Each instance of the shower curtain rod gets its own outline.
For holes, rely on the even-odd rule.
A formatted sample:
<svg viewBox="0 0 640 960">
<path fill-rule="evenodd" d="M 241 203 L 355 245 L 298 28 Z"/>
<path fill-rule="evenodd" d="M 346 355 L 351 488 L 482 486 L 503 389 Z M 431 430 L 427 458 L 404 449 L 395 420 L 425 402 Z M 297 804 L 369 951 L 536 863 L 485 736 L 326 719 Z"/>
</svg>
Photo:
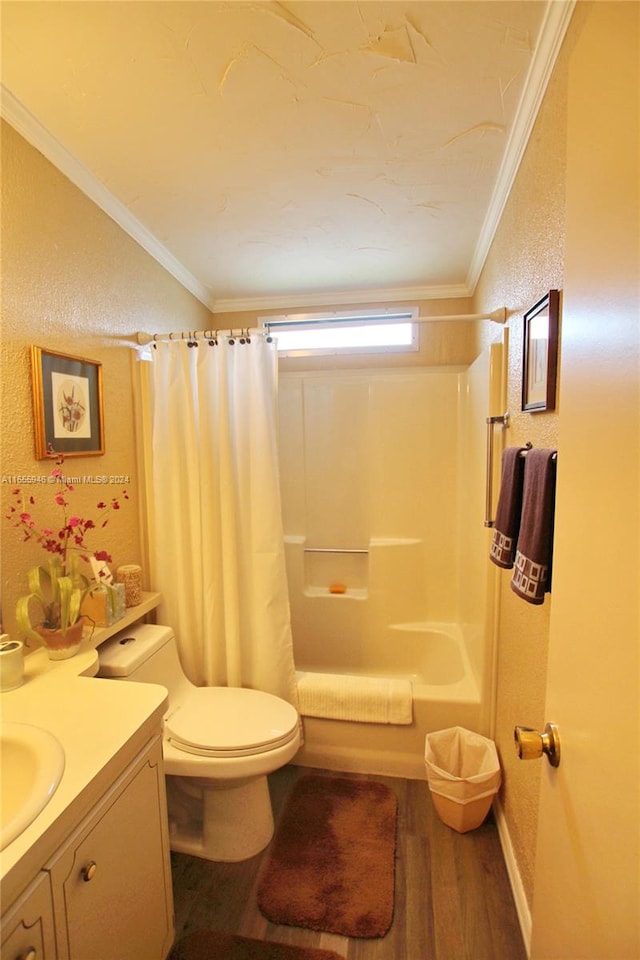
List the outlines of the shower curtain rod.
<svg viewBox="0 0 640 960">
<path fill-rule="evenodd" d="M 191 341 L 214 339 L 217 335 L 234 337 L 247 336 L 249 332 L 261 334 L 263 330 L 256 328 L 241 327 L 243 328 L 229 328 L 210 330 L 159 333 L 151 334 L 141 331 L 137 333 L 136 338 L 139 345 L 146 345 L 159 340 L 176 339 Z M 464 314 L 418 317 L 412 318 L 410 322 L 420 323 L 441 322 L 450 322 L 486 320 L 502 324 L 506 323 L 506 307 L 501 307 L 491 312 L 472 314 Z M 400 322 L 390 317 L 389 322 Z M 403 317 L 403 323 L 407 321 Z"/>
<path fill-rule="evenodd" d="M 464 314 L 420 317 L 416 317 L 412 322 L 450 322 L 465 321 L 488 320 L 502 324 L 506 323 L 506 307 L 501 307 L 491 312 L 472 314 Z"/>
<path fill-rule="evenodd" d="M 136 334 L 137 344 L 146 345 L 165 340 L 186 341 L 192 345 L 199 341 L 215 341 L 218 336 L 234 338 L 249 338 L 250 334 L 262 335 L 266 332 L 258 328 L 243 327 L 239 328 L 209 329 L 196 331 L 188 331 L 157 333 L 151 334 L 141 331 Z"/>
</svg>

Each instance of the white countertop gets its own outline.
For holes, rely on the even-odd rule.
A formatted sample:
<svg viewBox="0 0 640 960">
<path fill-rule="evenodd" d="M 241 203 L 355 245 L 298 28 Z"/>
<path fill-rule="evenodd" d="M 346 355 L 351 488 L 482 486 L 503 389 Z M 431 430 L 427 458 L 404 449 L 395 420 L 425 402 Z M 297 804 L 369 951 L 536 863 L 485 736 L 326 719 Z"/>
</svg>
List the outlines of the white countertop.
<svg viewBox="0 0 640 960">
<path fill-rule="evenodd" d="M 167 689 L 158 685 L 95 678 L 98 660 L 96 649 L 86 649 L 66 661 L 49 661 L 44 651 L 37 651 L 25 658 L 25 681 L 20 688 L 0 694 L 0 709 L 2 720 L 32 724 L 45 729 L 57 737 L 65 751 L 65 766 L 62 778 L 52 798 L 30 826 L 0 853 L 0 864 L 3 910 L 7 908 L 60 844 L 152 737 L 160 732 L 167 701 Z"/>
</svg>

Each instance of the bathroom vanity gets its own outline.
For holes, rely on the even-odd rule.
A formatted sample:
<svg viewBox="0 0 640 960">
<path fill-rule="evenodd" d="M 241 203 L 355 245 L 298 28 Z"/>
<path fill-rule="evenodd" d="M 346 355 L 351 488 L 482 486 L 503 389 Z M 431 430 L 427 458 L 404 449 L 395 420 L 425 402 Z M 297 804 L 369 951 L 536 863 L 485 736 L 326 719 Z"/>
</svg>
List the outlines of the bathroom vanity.
<svg viewBox="0 0 640 960">
<path fill-rule="evenodd" d="M 127 957 L 164 960 L 171 948 L 174 934 L 169 845 L 162 752 L 162 720 L 168 695 L 163 687 L 150 684 L 115 684 L 95 677 L 98 659 L 95 649 L 87 649 L 69 660 L 53 663 L 38 651 L 26 658 L 24 686 L 1 695 L 2 724 L 24 724 L 45 729 L 58 740 L 64 753 L 64 770 L 58 785 L 43 809 L 0 853 L 2 906 L 2 959 L 8 960 L 122 960 Z"/>
</svg>

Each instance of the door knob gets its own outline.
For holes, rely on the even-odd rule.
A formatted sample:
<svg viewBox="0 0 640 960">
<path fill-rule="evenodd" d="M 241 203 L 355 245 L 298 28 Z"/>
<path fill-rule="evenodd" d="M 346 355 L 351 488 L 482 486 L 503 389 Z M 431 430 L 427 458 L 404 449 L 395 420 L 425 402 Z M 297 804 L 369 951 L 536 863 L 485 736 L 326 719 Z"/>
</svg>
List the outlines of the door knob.
<svg viewBox="0 0 640 960">
<path fill-rule="evenodd" d="M 555 767 L 559 767 L 561 754 L 559 732 L 557 726 L 553 723 L 547 723 L 542 734 L 531 728 L 517 725 L 514 730 L 515 747 L 519 758 L 524 760 L 540 758 L 545 753 L 550 764 Z"/>
</svg>

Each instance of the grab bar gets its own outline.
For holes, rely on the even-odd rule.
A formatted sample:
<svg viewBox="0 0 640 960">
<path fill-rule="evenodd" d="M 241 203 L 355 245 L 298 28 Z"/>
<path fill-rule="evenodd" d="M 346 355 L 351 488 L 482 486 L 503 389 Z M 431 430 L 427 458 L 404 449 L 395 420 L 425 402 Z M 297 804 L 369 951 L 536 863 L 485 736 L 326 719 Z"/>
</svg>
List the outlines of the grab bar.
<svg viewBox="0 0 640 960">
<path fill-rule="evenodd" d="M 318 553 L 327 553 L 350 554 L 367 554 L 370 552 L 366 549 L 356 548 L 331 548 L 309 547 L 303 548 L 303 552 Z"/>
<path fill-rule="evenodd" d="M 492 505 L 493 471 L 494 449 L 493 443 L 494 439 L 494 429 L 495 424 L 500 424 L 505 430 L 509 425 L 509 413 L 505 411 L 505 414 L 486 418 L 487 430 L 486 476 L 485 518 L 484 523 L 484 527 L 494 527 L 495 521 L 492 517 L 493 510 Z"/>
</svg>

